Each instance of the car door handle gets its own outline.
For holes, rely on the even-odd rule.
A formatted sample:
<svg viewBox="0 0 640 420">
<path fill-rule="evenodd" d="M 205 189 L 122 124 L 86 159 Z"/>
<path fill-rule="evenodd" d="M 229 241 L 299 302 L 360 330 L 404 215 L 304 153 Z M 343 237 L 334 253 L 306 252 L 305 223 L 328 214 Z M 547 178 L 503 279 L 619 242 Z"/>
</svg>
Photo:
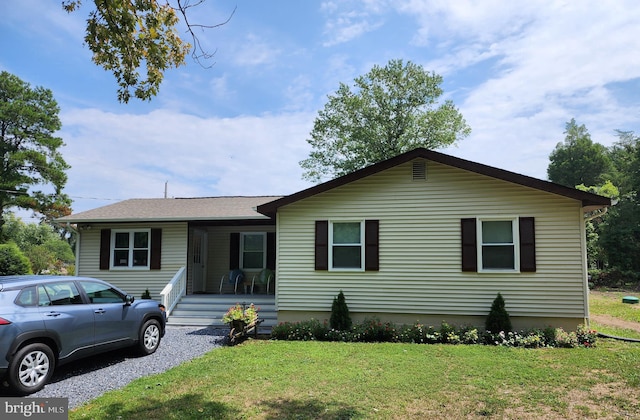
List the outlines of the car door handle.
<svg viewBox="0 0 640 420">
<path fill-rule="evenodd" d="M 93 312 L 96 314 L 102 314 L 106 313 L 106 310 L 102 309 L 97 309 Z"/>
<path fill-rule="evenodd" d="M 61 315 L 61 313 L 55 312 L 49 312 L 51 313 L 47 313 L 46 316 L 51 317 L 56 317 Z"/>
</svg>

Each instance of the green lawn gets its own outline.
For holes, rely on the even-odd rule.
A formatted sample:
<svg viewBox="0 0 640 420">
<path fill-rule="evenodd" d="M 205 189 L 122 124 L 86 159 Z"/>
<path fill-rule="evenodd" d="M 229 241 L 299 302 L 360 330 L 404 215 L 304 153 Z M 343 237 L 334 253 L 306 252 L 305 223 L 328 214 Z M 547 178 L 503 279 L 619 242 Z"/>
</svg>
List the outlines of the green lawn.
<svg viewBox="0 0 640 420">
<path fill-rule="evenodd" d="M 204 356 L 162 374 L 138 380 L 121 390 L 111 392 L 70 413 L 70 419 L 335 419 L 358 418 L 394 419 L 417 418 L 611 418 L 640 418 L 640 344 L 599 339 L 597 349 L 529 349 L 468 345 L 353 344 L 343 343 L 248 341 L 240 346 L 217 349 Z M 592 302 L 593 312 L 601 305 Z"/>
</svg>

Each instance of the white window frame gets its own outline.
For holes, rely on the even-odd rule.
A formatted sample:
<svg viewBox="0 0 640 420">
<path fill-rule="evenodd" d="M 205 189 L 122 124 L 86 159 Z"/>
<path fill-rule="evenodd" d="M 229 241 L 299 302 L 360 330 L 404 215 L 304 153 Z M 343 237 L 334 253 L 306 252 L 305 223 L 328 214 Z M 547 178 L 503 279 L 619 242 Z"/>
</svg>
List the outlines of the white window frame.
<svg viewBox="0 0 640 420">
<path fill-rule="evenodd" d="M 328 253 L 329 271 L 347 271 L 356 272 L 365 271 L 364 265 L 365 261 L 365 220 L 331 220 L 329 223 L 329 246 Z M 333 252 L 334 246 L 360 246 L 360 267 L 346 268 L 348 267 L 334 267 L 333 262 Z M 333 239 L 334 224 L 344 224 L 347 223 L 360 223 L 360 243 L 340 244 L 334 244 Z"/>
<path fill-rule="evenodd" d="M 112 229 L 111 233 L 110 248 L 110 269 L 115 270 L 150 270 L 151 248 L 151 228 L 142 228 L 140 229 Z M 148 240 L 147 247 L 147 262 L 146 266 L 134 266 L 133 263 L 134 241 L 135 233 L 139 233 L 142 232 L 146 232 Z M 116 249 L 125 249 L 123 248 L 116 248 L 116 233 L 129 233 L 128 260 L 128 266 L 115 265 L 115 253 Z"/>
<path fill-rule="evenodd" d="M 520 256 L 519 223 L 519 218 L 515 216 L 510 216 L 498 217 L 494 216 L 492 217 L 485 217 L 477 218 L 476 228 L 477 230 L 477 260 L 478 272 L 485 273 L 520 273 Z M 511 222 L 512 228 L 512 239 L 513 243 L 495 244 L 487 245 L 485 246 L 508 245 L 513 245 L 514 268 L 506 268 L 502 269 L 496 268 L 484 268 L 483 264 L 482 255 L 483 249 L 485 245 L 483 241 L 482 231 L 483 227 L 483 222 L 496 222 L 494 221 Z"/>
<path fill-rule="evenodd" d="M 267 250 L 267 236 L 266 232 L 240 232 L 240 268 L 243 270 L 256 270 L 258 271 L 266 268 Z M 262 261 L 262 265 L 260 268 L 254 267 L 246 268 L 244 265 L 244 255 L 245 251 L 244 247 L 245 241 L 245 237 L 250 235 L 257 235 L 262 236 L 262 252 L 263 256 Z"/>
</svg>

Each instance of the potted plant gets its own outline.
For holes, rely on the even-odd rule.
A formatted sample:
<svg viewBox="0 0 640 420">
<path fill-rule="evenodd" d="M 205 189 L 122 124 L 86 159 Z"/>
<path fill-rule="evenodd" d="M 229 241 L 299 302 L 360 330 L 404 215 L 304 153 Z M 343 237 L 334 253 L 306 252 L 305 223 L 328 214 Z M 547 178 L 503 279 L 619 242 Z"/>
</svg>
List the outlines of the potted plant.
<svg viewBox="0 0 640 420">
<path fill-rule="evenodd" d="M 237 304 L 229 308 L 222 318 L 222 322 L 229 324 L 231 328 L 237 331 L 241 331 L 248 325 L 255 323 L 258 319 L 258 312 L 253 303 L 246 307 L 237 303 Z"/>
</svg>

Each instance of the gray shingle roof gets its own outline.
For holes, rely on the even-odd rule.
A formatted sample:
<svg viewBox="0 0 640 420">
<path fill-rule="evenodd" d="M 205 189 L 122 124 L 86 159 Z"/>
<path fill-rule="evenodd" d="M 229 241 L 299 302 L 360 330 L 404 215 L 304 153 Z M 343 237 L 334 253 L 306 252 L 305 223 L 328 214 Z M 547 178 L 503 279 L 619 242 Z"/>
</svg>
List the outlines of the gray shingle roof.
<svg viewBox="0 0 640 420">
<path fill-rule="evenodd" d="M 268 218 L 256 211 L 256 206 L 281 198 L 281 196 L 257 196 L 253 197 L 235 196 L 228 197 L 187 198 L 145 199 L 131 199 L 56 219 L 61 223 L 115 222 L 148 221 L 190 221 L 223 220 L 237 220 L 246 219 L 267 220 Z"/>
</svg>

